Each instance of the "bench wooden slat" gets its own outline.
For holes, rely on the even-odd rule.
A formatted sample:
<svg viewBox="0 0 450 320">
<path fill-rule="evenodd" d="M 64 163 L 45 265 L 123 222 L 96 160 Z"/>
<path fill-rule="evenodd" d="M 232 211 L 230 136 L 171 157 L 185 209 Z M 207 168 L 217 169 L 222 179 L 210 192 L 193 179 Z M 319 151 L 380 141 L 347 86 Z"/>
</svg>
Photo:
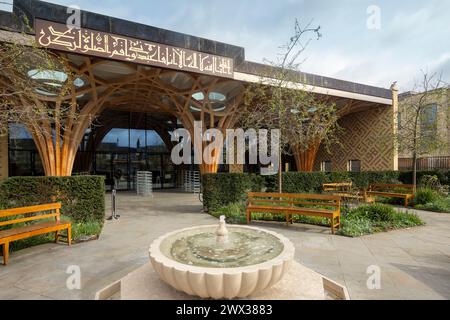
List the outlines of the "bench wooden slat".
<svg viewBox="0 0 450 320">
<path fill-rule="evenodd" d="M 0 222 L 0 227 L 16 224 L 22 223 L 39 220 L 43 220 L 53 218 L 58 218 L 59 216 L 59 214 L 55 214 L 48 214 L 19 219 Z"/>
<path fill-rule="evenodd" d="M 369 186 L 377 188 L 384 188 L 382 187 L 391 188 L 398 188 L 413 189 L 414 187 L 414 185 L 406 184 L 372 184 Z"/>
<path fill-rule="evenodd" d="M 414 190 L 414 185 L 402 184 L 371 184 L 366 194 L 366 201 L 368 196 L 375 196 L 391 198 L 401 198 L 405 199 L 405 205 L 406 209 L 408 206 L 408 202 L 410 199 L 414 199 L 415 196 L 413 192 Z M 405 191 L 405 193 L 398 193 L 399 189 Z M 393 189 L 390 193 L 389 189 Z"/>
<path fill-rule="evenodd" d="M 12 216 L 28 214 L 42 212 L 48 211 L 57 210 L 61 209 L 61 204 L 59 203 L 52 203 L 54 204 L 49 204 L 33 206 L 17 208 L 2 210 L 0 210 L 0 218 L 4 218 Z"/>
<path fill-rule="evenodd" d="M 367 194 L 370 195 L 375 195 L 387 197 L 393 197 L 404 198 L 414 196 L 411 194 L 404 194 L 396 193 L 384 192 L 372 191 L 368 191 Z"/>
<path fill-rule="evenodd" d="M 335 232 L 335 228 L 340 227 L 340 211 L 341 197 L 333 195 L 298 194 L 262 193 L 256 193 L 252 192 L 248 193 L 247 218 L 247 224 L 252 220 L 252 213 L 262 213 L 281 214 L 286 216 L 286 223 L 294 223 L 293 216 L 296 215 L 313 216 L 322 217 L 330 219 L 331 228 L 333 235 Z M 312 206 L 333 207 L 332 210 L 307 207 L 303 206 Z M 291 206 L 280 206 L 280 204 L 288 204 Z M 300 200 L 307 200 L 305 201 L 298 201 Z"/>
<path fill-rule="evenodd" d="M 329 203 L 321 202 L 306 202 L 298 201 L 278 200 L 268 200 L 258 199 L 254 199 L 249 201 L 249 203 L 257 205 L 259 203 L 276 203 L 281 204 L 298 205 L 313 206 L 334 207 L 338 207 L 341 205 L 335 202 L 327 202 Z M 288 208 L 292 206 L 290 206 L 285 207 Z"/>
<path fill-rule="evenodd" d="M 340 201 L 341 199 L 342 198 L 336 196 L 330 195 L 305 194 L 290 194 L 284 193 L 280 194 L 276 193 L 248 193 L 248 198 L 278 198 L 299 199 L 324 200 L 335 201 Z"/>
<path fill-rule="evenodd" d="M 324 209 L 307 208 L 301 207 L 283 207 L 263 206 L 250 206 L 247 208 L 253 211 L 262 210 L 276 210 L 282 212 L 302 212 L 319 213 L 331 215 L 336 212 L 339 212 L 337 211 L 332 211 Z"/>
<path fill-rule="evenodd" d="M 38 235 L 49 233 L 58 230 L 67 229 L 71 222 L 59 221 L 61 222 L 48 222 L 31 225 L 23 227 L 10 229 L 8 230 L 0 231 L 0 243 L 4 243 L 6 241 L 15 241 L 33 236 Z"/>
<path fill-rule="evenodd" d="M 343 182 L 341 183 L 327 183 L 322 185 L 323 191 L 339 191 L 348 190 L 352 188 L 353 186 L 353 182 Z"/>
</svg>

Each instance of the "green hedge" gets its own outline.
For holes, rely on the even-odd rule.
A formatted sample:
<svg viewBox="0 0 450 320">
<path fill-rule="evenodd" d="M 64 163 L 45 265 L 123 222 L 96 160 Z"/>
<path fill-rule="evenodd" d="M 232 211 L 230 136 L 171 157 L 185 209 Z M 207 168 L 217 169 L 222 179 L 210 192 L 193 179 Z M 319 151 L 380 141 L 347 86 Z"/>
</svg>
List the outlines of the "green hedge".
<svg viewBox="0 0 450 320">
<path fill-rule="evenodd" d="M 258 175 L 252 174 L 224 173 L 217 174 L 207 174 L 202 177 L 203 191 L 203 198 L 205 207 L 211 210 L 225 206 L 231 203 L 241 202 L 241 201 L 245 200 L 247 192 L 252 192 L 250 191 L 258 192 L 262 191 L 265 185 L 264 177 Z"/>
<path fill-rule="evenodd" d="M 332 173 L 316 172 L 312 173 L 296 172 L 288 172 L 283 174 L 283 191 L 289 193 L 321 193 L 323 184 L 328 183 L 348 181 L 352 181 L 355 187 L 361 189 L 367 188 L 371 183 L 397 183 L 412 184 L 412 172 L 384 171 L 379 172 L 340 172 Z M 208 210 L 213 211 L 223 206 L 245 200 L 246 196 L 246 192 L 265 190 L 269 192 L 274 192 L 278 191 L 278 176 L 259 176 L 252 174 L 232 174 L 225 173 L 221 174 L 208 174 L 203 176 L 204 203 Z M 442 185 L 450 185 L 450 171 L 418 172 L 418 182 L 423 175 L 437 175 Z"/>
<path fill-rule="evenodd" d="M 4 209 L 18 207 L 49 203 L 55 200 L 62 203 L 62 214 L 69 217 L 76 222 L 88 222 L 97 221 L 103 224 L 105 216 L 105 185 L 103 177 L 95 176 L 79 176 L 75 177 L 16 177 L 10 178 L 0 183 L 0 208 Z"/>
</svg>

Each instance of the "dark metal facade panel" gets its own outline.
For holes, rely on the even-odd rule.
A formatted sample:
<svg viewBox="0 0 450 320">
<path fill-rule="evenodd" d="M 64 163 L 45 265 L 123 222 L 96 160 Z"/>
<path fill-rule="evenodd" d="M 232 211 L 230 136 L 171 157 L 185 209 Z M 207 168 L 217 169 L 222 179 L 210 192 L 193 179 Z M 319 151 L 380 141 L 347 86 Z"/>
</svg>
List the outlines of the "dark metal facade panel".
<svg viewBox="0 0 450 320">
<path fill-rule="evenodd" d="M 348 81 L 331 78 L 312 74 L 293 71 L 291 75 L 293 79 L 301 81 L 302 83 L 314 86 L 360 94 L 389 99 L 392 99 L 392 94 L 391 90 L 383 88 L 361 84 Z M 268 69 L 273 68 L 273 67 L 258 63 L 246 61 L 243 63 L 235 66 L 235 71 L 259 76 L 268 74 Z"/>
<path fill-rule="evenodd" d="M 176 32 L 107 16 L 85 11 L 81 11 L 81 27 L 90 29 L 155 42 L 167 45 L 184 48 L 235 59 L 236 64 L 245 61 L 245 52 L 244 48 L 228 44 Z M 31 23 L 37 18 L 60 23 L 66 23 L 67 16 L 67 7 L 36 0 L 14 0 L 14 13 L 18 16 L 26 16 Z M 12 30 L 23 31 L 20 25 L 6 18 L 0 20 L 0 28 Z"/>
</svg>

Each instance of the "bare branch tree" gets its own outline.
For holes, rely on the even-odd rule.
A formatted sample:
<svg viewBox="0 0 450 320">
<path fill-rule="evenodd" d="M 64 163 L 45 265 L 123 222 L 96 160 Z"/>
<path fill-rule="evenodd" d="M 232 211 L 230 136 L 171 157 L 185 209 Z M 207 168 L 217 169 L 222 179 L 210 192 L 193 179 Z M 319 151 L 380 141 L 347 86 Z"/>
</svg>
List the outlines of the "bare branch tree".
<svg viewBox="0 0 450 320">
<path fill-rule="evenodd" d="M 444 128 L 438 125 L 438 116 L 448 117 L 450 113 L 448 102 L 444 104 L 440 110 L 437 109 L 443 98 L 449 94 L 449 87 L 442 79 L 442 74 L 434 73 L 430 75 L 422 70 L 422 76 L 420 82 L 416 83 L 413 89 L 405 95 L 399 104 L 398 127 L 397 141 L 400 152 L 407 152 L 412 156 L 413 162 L 413 183 L 416 188 L 417 182 L 417 163 L 419 158 L 425 155 L 432 153 L 445 145 L 447 142 L 444 135 L 450 128 Z"/>
<path fill-rule="evenodd" d="M 282 170 L 281 154 L 293 151 L 295 155 L 298 169 L 304 171 L 312 171 L 316 155 L 321 144 L 328 146 L 332 143 L 336 142 L 334 133 L 338 128 L 337 122 L 338 118 L 335 105 L 325 97 L 314 93 L 304 84 L 305 80 L 300 72 L 300 68 L 303 62 L 300 58 L 312 40 L 310 37 L 305 42 L 305 37 L 313 34 L 318 40 L 321 36 L 320 27 L 311 27 L 312 21 L 302 28 L 296 19 L 295 26 L 295 32 L 286 45 L 280 47 L 281 51 L 276 61 L 265 61 L 270 65 L 260 78 L 259 82 L 248 85 L 244 97 L 244 108 L 240 119 L 242 127 L 260 129 L 279 129 L 281 133 L 281 142 L 279 176 L 279 189 L 282 193 Z"/>
</svg>

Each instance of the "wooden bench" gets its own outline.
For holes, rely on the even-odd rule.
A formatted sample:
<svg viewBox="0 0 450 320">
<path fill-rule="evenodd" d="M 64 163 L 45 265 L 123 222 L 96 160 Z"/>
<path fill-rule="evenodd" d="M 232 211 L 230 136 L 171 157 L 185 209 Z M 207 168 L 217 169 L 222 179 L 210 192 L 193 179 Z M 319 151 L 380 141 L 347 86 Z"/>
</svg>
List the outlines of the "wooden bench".
<svg viewBox="0 0 450 320">
<path fill-rule="evenodd" d="M 353 187 L 353 182 L 342 182 L 338 183 L 327 183 L 322 185 L 323 189 L 323 191 L 327 192 L 346 191 L 351 191 Z"/>
<path fill-rule="evenodd" d="M 3 210 L 0 210 L 0 227 L 11 226 L 11 228 L 6 230 L 0 231 L 0 245 L 3 245 L 3 259 L 4 265 L 8 265 L 9 251 L 9 245 L 11 242 L 35 236 L 55 232 L 55 242 L 58 242 L 59 238 L 64 236 L 60 234 L 60 231 L 67 230 L 67 237 L 68 245 L 71 246 L 71 223 L 62 221 L 60 218 L 61 203 L 54 203 L 50 204 Z M 55 221 L 46 221 L 19 227 L 14 227 L 15 224 L 32 222 L 42 220 L 54 219 L 55 217 Z"/>
<path fill-rule="evenodd" d="M 414 186 L 406 184 L 371 184 L 368 190 L 365 194 L 366 201 L 369 202 L 370 198 L 375 196 L 391 198 L 400 198 L 404 199 L 405 203 L 404 204 L 407 209 L 409 202 L 415 198 L 414 191 Z M 376 199 L 372 199 L 373 203 Z"/>
<path fill-rule="evenodd" d="M 293 224 L 293 215 L 313 216 L 322 217 L 330 219 L 331 230 L 334 235 L 335 230 L 340 227 L 340 215 L 341 199 L 339 196 L 325 195 L 302 194 L 256 193 L 248 193 L 248 204 L 246 210 L 247 220 L 247 224 L 252 221 L 252 213 L 262 213 L 281 214 L 286 216 L 286 222 Z"/>
<path fill-rule="evenodd" d="M 360 201 L 364 200 L 364 195 L 363 191 L 355 190 L 353 190 L 353 182 L 349 181 L 351 182 L 329 183 L 323 184 L 322 187 L 324 192 L 332 195 L 339 196 L 344 200 L 355 200 Z"/>
</svg>

